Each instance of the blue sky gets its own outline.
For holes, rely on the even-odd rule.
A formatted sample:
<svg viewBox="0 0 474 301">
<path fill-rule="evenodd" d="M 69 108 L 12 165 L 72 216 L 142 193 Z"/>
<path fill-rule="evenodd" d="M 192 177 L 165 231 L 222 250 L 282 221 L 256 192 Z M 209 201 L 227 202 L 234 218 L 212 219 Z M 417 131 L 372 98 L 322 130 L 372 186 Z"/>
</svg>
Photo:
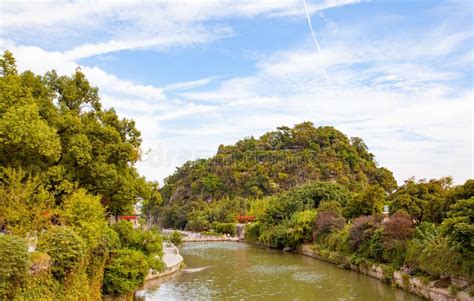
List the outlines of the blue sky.
<svg viewBox="0 0 474 301">
<path fill-rule="evenodd" d="M 196 1 L 173 2 L 80 1 L 27 3 L 23 2 L 1 2 L 0 7 L 0 49 L 10 49 L 17 58 L 19 69 L 43 73 L 53 68 L 62 74 L 71 74 L 79 65 L 92 83 L 98 87 L 105 107 L 115 107 L 120 116 L 135 119 L 143 137 L 143 149 L 147 150 L 137 168 L 149 179 L 161 181 L 186 160 L 213 155 L 220 143 L 229 144 L 247 136 L 258 136 L 281 125 L 289 125 L 308 120 L 318 125 L 332 125 L 349 135 L 363 138 L 381 165 L 393 170 L 398 182 L 413 176 L 419 179 L 452 176 L 458 184 L 473 176 L 472 131 L 474 5 L 468 1 L 402 1 L 306 0 L 312 25 L 321 49 L 320 53 L 312 38 L 302 1 Z"/>
</svg>

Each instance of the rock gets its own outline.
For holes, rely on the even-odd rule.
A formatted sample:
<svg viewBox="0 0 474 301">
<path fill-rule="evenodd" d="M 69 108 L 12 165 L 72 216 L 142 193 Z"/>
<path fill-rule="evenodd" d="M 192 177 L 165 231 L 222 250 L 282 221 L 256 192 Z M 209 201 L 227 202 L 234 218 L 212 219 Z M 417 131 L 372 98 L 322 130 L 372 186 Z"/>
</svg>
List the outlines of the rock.
<svg viewBox="0 0 474 301">
<path fill-rule="evenodd" d="M 445 288 L 449 287 L 450 284 L 451 286 L 451 278 L 449 277 L 445 277 L 433 282 L 433 286 L 437 288 Z"/>
</svg>

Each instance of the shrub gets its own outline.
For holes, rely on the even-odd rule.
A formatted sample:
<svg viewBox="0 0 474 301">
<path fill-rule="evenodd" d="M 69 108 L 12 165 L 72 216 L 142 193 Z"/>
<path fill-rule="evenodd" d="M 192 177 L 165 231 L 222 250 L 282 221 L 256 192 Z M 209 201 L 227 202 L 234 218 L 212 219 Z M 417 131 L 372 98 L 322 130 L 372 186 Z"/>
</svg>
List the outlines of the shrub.
<svg viewBox="0 0 474 301">
<path fill-rule="evenodd" d="M 73 230 L 67 227 L 54 227 L 40 236 L 38 242 L 38 250 L 46 253 L 52 258 L 52 272 L 55 278 L 60 279 L 64 278 L 68 274 L 75 270 L 83 263 L 85 255 L 85 244 L 82 238 Z"/>
<path fill-rule="evenodd" d="M 365 253 L 365 257 L 371 259 L 375 260 L 380 262 L 383 261 L 383 255 L 385 250 L 384 243 L 384 239 L 385 233 L 384 229 L 380 228 L 376 229 L 375 229 L 372 235 L 369 240 L 368 245 L 367 252 Z"/>
<path fill-rule="evenodd" d="M 245 241 L 250 242 L 256 242 L 259 240 L 260 234 L 260 223 L 258 222 L 254 222 L 256 223 L 249 224 L 245 226 L 245 238 L 244 236 Z"/>
<path fill-rule="evenodd" d="M 197 215 L 199 216 L 190 216 L 188 221 L 186 224 L 186 230 L 194 231 L 198 231 L 199 232 L 209 230 L 210 224 L 209 226 L 209 221 L 207 220 L 205 216 Z"/>
<path fill-rule="evenodd" d="M 373 216 L 361 216 L 355 219 L 349 233 L 350 235 L 350 246 L 353 251 L 356 251 L 361 248 L 361 246 L 369 240 L 374 232 L 380 225 L 380 218 Z"/>
<path fill-rule="evenodd" d="M 315 220 L 314 233 L 314 239 L 317 240 L 334 231 L 342 229 L 345 225 L 345 221 L 344 217 L 336 212 L 332 211 L 320 211 L 317 215 Z"/>
<path fill-rule="evenodd" d="M 307 211 L 298 212 L 293 214 L 289 222 L 289 226 L 286 245 L 288 246 L 295 247 L 303 243 L 312 241 L 312 235 L 313 225 L 316 215 L 316 210 L 305 210 Z"/>
<path fill-rule="evenodd" d="M 175 245 L 177 246 L 181 245 L 182 241 L 182 237 L 181 233 L 177 231 L 173 231 L 169 236 L 170 241 Z"/>
<path fill-rule="evenodd" d="M 407 246 L 407 241 L 413 236 L 414 230 L 413 220 L 409 216 L 400 214 L 395 214 L 389 218 L 387 222 L 383 225 L 384 231 L 383 239 L 384 249 L 384 259 L 390 262 L 395 266 L 400 266 L 404 263 L 405 259 L 406 252 Z"/>
<path fill-rule="evenodd" d="M 113 230 L 112 228 L 108 227 L 105 230 L 103 238 L 105 241 L 108 248 L 111 252 L 119 250 L 121 247 L 120 237 L 119 237 L 118 233 Z"/>
<path fill-rule="evenodd" d="M 158 256 L 156 255 L 152 255 L 147 257 L 148 264 L 150 269 L 152 269 L 155 271 L 160 272 L 164 271 L 165 267 L 165 265 L 161 258 Z"/>
<path fill-rule="evenodd" d="M 430 242 L 436 239 L 440 233 L 438 228 L 435 224 L 427 222 L 423 222 L 415 228 L 414 235 L 413 239 L 411 239 L 407 246 L 406 259 L 406 263 L 411 266 L 418 266 L 420 263 L 420 255 L 424 250 Z"/>
<path fill-rule="evenodd" d="M 388 219 L 384 224 L 384 229 L 385 237 L 387 241 L 396 240 L 406 240 L 412 237 L 414 230 L 414 225 L 412 220 L 409 216 L 400 214 L 395 214 Z"/>
<path fill-rule="evenodd" d="M 336 231 L 331 232 L 321 243 L 322 243 L 329 249 L 333 251 L 335 251 L 343 253 L 349 253 L 349 234 L 350 226 L 346 225 L 343 229 Z"/>
<path fill-rule="evenodd" d="M 21 238 L 14 235 L 0 235 L 0 299 L 13 299 L 16 290 L 24 285 L 25 279 L 28 275 L 28 262 L 27 243 Z"/>
<path fill-rule="evenodd" d="M 0 168 L 0 198 L 1 202 L 0 219 L 0 225 L 3 225 L 10 233 L 22 236 L 25 236 L 28 232 L 37 231 L 47 226 L 49 222 L 48 210 L 54 201 L 51 195 L 43 185 L 39 176 L 33 177 L 29 176 L 25 171 L 8 168 Z"/>
<path fill-rule="evenodd" d="M 277 225 L 269 227 L 268 226 L 262 229 L 261 228 L 261 233 L 259 239 L 264 245 L 275 248 L 282 248 L 286 246 L 288 231 L 287 233 L 287 228 L 286 224 L 277 224 Z"/>
<path fill-rule="evenodd" d="M 112 229 L 118 234 L 122 248 L 130 248 L 139 249 L 139 246 L 142 240 L 142 232 L 134 229 L 131 222 L 122 220 L 112 225 Z"/>
<path fill-rule="evenodd" d="M 215 231 L 219 233 L 233 235 L 231 236 L 235 236 L 236 232 L 236 225 L 233 223 L 215 223 L 214 228 Z"/>
<path fill-rule="evenodd" d="M 144 255 L 155 256 L 162 256 L 162 239 L 159 233 L 158 233 L 153 230 L 147 230 L 142 233 L 142 241 L 140 241 L 139 246 L 140 250 L 141 250 L 146 254 Z"/>
<path fill-rule="evenodd" d="M 79 189 L 65 198 L 62 205 L 63 209 L 60 213 L 60 219 L 63 224 L 69 226 L 82 237 L 90 248 L 94 248 L 98 245 L 103 233 L 107 226 L 105 218 L 104 209 L 100 202 L 100 197 L 87 194 L 86 190 L 82 189 Z"/>
<path fill-rule="evenodd" d="M 134 291 L 137 288 L 143 283 L 150 267 L 147 259 L 141 252 L 133 250 L 121 250 L 117 252 L 117 256 L 112 260 L 105 270 L 103 286 L 103 291 L 105 294 L 116 295 L 124 295 Z"/>
</svg>

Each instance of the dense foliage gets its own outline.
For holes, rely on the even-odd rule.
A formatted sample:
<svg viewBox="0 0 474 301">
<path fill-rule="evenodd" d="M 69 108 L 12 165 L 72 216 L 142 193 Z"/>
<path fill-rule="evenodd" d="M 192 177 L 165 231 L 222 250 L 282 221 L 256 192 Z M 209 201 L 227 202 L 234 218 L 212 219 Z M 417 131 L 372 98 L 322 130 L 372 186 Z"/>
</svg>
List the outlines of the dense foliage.
<svg viewBox="0 0 474 301">
<path fill-rule="evenodd" d="M 120 119 L 113 109 L 102 109 L 97 89 L 91 86 L 79 68 L 72 76 L 58 76 L 54 70 L 41 76 L 28 71 L 18 74 L 12 53 L 6 51 L 0 58 L 0 198 L 2 205 L 0 215 L 0 299 L 37 300 L 101 300 L 101 290 L 108 292 L 129 292 L 142 283 L 144 277 L 122 271 L 117 271 L 123 256 L 132 250 L 146 262 L 139 267 L 144 274 L 151 268 L 162 270 L 161 236 L 151 231 L 132 230 L 137 239 L 131 244 L 108 226 L 107 217 L 132 213 L 134 203 L 139 199 L 151 214 L 159 207 L 161 200 L 157 184 L 148 182 L 140 176 L 134 166 L 140 155 L 140 133 L 135 127 L 134 120 Z M 106 278 L 130 283 L 119 290 L 103 285 L 104 273 Z M 37 252 L 27 252 L 27 242 L 34 245 L 37 239 Z M 150 225 L 155 221 L 149 214 Z M 113 271 L 114 275 L 107 275 L 108 271 Z"/>
<path fill-rule="evenodd" d="M 183 228 L 190 219 L 189 215 L 195 208 L 195 203 L 208 202 L 217 202 L 226 198 L 235 199 L 239 197 L 253 199 L 285 192 L 297 186 L 314 181 L 332 182 L 342 184 L 352 191 L 362 191 L 370 185 L 378 185 L 383 191 L 390 192 L 396 188 L 396 183 L 391 172 L 384 168 L 377 167 L 374 157 L 360 138 L 349 138 L 332 127 L 314 127 L 311 122 L 305 122 L 292 127 L 280 127 L 275 131 L 269 132 L 257 139 L 252 137 L 239 141 L 234 145 L 227 146 L 221 145 L 214 157 L 186 163 L 172 175 L 166 179 L 162 192 L 165 206 L 162 212 L 165 217 L 164 226 Z"/>
<path fill-rule="evenodd" d="M 13 236 L 0 235 L 0 299 L 11 299 L 15 297 L 17 290 L 23 286 L 28 273 L 28 262 L 27 245 L 25 241 L 19 237 Z"/>
<path fill-rule="evenodd" d="M 361 193 L 348 194 L 348 200 L 340 202 L 340 187 L 336 190 L 337 184 L 316 183 L 300 187 L 269 200 L 257 222 L 248 227 L 247 239 L 277 248 L 294 247 L 304 243 L 312 242 L 318 250 L 324 250 L 350 257 L 355 264 L 375 262 L 388 265 L 395 269 L 401 268 L 412 273 L 419 273 L 434 278 L 444 275 L 463 276 L 473 280 L 474 276 L 474 211 L 473 180 L 468 180 L 464 185 L 454 186 L 439 183 L 449 183 L 449 179 L 414 182 L 410 180 L 399 188 L 394 194 L 388 197 L 372 187 Z M 326 199 L 316 202 L 303 191 L 322 191 L 313 187 L 326 187 L 326 191 L 333 192 L 326 195 Z M 384 202 L 404 209 L 392 210 L 392 214 L 384 215 L 380 212 Z M 430 200 L 441 208 L 449 208 L 439 214 L 424 214 L 430 211 Z M 418 195 L 414 202 L 403 203 L 400 207 L 400 197 Z M 438 188 L 424 194 L 420 195 L 419 192 L 433 186 Z M 410 185 L 410 193 L 405 189 Z M 421 203 L 421 207 L 414 203 Z M 414 210 L 412 206 L 421 210 Z"/>
<path fill-rule="evenodd" d="M 361 139 L 347 137 L 332 127 L 315 127 L 308 121 L 292 128 L 281 127 L 258 138 L 250 137 L 229 146 L 220 146 L 215 157 L 186 163 L 167 179 L 162 191 L 163 205 L 160 210 L 163 226 L 200 231 L 222 232 L 222 224 L 236 223 L 241 215 L 254 217 L 256 222 L 246 227 L 246 240 L 277 248 L 294 248 L 301 244 L 313 242 L 319 249 L 348 256 L 356 263 L 365 262 L 376 262 L 435 277 L 441 274 L 464 276 L 472 279 L 474 267 L 474 180 L 469 180 L 463 185 L 453 186 L 451 178 L 415 181 L 412 177 L 398 188 L 390 170 L 377 167 L 374 158 Z M 384 206 L 388 206 L 389 212 L 383 213 Z"/>
<path fill-rule="evenodd" d="M 146 276 L 149 270 L 149 265 L 145 256 L 140 252 L 133 250 L 123 250 L 118 252 L 109 265 L 106 267 L 104 281 L 104 293 L 112 295 L 123 295 L 133 291 L 144 282 Z"/>
</svg>

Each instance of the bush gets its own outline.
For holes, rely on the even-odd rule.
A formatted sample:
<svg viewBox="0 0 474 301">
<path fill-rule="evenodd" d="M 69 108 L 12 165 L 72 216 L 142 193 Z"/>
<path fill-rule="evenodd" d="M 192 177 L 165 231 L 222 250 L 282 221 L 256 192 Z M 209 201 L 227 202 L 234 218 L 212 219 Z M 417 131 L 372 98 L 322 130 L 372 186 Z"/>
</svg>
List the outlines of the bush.
<svg viewBox="0 0 474 301">
<path fill-rule="evenodd" d="M 474 271 L 474 267 L 472 259 L 458 252 L 451 246 L 447 237 L 443 236 L 440 230 L 436 225 L 426 222 L 422 222 L 415 230 L 414 238 L 408 243 L 406 255 L 406 261 L 408 265 L 418 267 L 423 271 L 431 275 L 450 274 L 471 277 Z"/>
<path fill-rule="evenodd" d="M 104 230 L 106 229 L 107 225 L 105 217 L 104 208 L 100 202 L 100 197 L 87 194 L 86 190 L 82 189 L 79 189 L 65 198 L 62 205 L 63 209 L 60 213 L 60 217 L 62 224 L 69 226 L 75 230 L 85 241 L 90 248 L 96 247 L 100 242 Z"/>
<path fill-rule="evenodd" d="M 25 241 L 19 237 L 14 235 L 0 235 L 0 299 L 8 300 L 13 298 L 16 290 L 24 285 L 26 277 L 28 276 L 28 260 L 27 245 Z"/>
<path fill-rule="evenodd" d="M 215 231 L 219 233 L 226 234 L 228 234 L 232 236 L 235 236 L 236 232 L 236 225 L 233 223 L 215 223 L 214 228 Z"/>
<path fill-rule="evenodd" d="M 313 226 L 316 215 L 316 210 L 305 210 L 307 211 L 298 212 L 293 214 L 289 222 L 289 226 L 286 245 L 291 247 L 295 247 L 303 243 L 310 242 L 312 239 Z"/>
<path fill-rule="evenodd" d="M 47 253 L 52 259 L 52 271 L 54 278 L 61 279 L 81 266 L 84 260 L 86 251 L 84 240 L 73 230 L 67 227 L 59 227 L 54 227 L 40 236 L 38 242 L 38 250 Z"/>
<path fill-rule="evenodd" d="M 175 245 L 177 246 L 181 245 L 182 241 L 182 237 L 181 233 L 177 231 L 173 231 L 169 236 L 170 241 Z"/>
<path fill-rule="evenodd" d="M 288 230 L 287 232 L 287 225 L 285 224 L 277 224 L 277 225 L 270 227 L 266 227 L 262 229 L 261 228 L 261 233 L 259 239 L 264 245 L 275 248 L 282 248 L 286 246 Z"/>
<path fill-rule="evenodd" d="M 141 250 L 146 254 L 144 255 L 153 256 L 157 256 L 161 257 L 162 255 L 162 239 L 159 233 L 158 233 L 153 230 L 147 230 L 142 233 L 142 239 L 138 245 L 140 249 Z"/>
<path fill-rule="evenodd" d="M 103 293 L 111 295 L 124 295 L 132 292 L 142 284 L 143 284 L 150 267 L 147 259 L 141 252 L 133 250 L 121 250 L 117 252 L 117 256 L 110 263 L 105 270 L 103 286 Z"/>
<path fill-rule="evenodd" d="M 256 223 L 249 224 L 245 226 L 245 236 L 244 238 L 246 242 L 258 242 L 260 235 L 260 223 L 258 222 L 254 222 Z"/>
<path fill-rule="evenodd" d="M 314 231 L 314 240 L 319 240 L 330 233 L 334 231 L 339 230 L 343 228 L 345 224 L 345 219 L 341 215 L 334 211 L 319 211 L 317 215 L 315 220 Z"/>
<path fill-rule="evenodd" d="M 333 251 L 344 253 L 349 253 L 349 234 L 350 226 L 346 225 L 344 228 L 338 231 L 334 231 L 327 235 L 325 239 L 319 243 L 324 244 L 327 248 Z"/>
<path fill-rule="evenodd" d="M 366 258 L 376 260 L 374 261 L 382 262 L 383 260 L 383 256 L 385 251 L 384 242 L 385 231 L 381 228 L 377 228 L 373 233 L 369 240 L 368 244 L 368 248 L 366 249 L 366 253 L 364 254 Z"/>
<path fill-rule="evenodd" d="M 108 227 L 107 227 L 104 233 L 104 235 L 103 239 L 105 240 L 106 244 L 107 245 L 110 252 L 113 252 L 119 250 L 121 247 L 120 237 L 119 237 L 118 233 L 113 230 L 112 228 Z"/>
<path fill-rule="evenodd" d="M 332 211 L 338 214 L 342 215 L 343 209 L 339 201 L 325 201 L 320 203 L 318 208 L 317 210 L 318 212 L 323 211 Z"/>
<path fill-rule="evenodd" d="M 190 216 L 185 228 L 190 231 L 195 231 L 200 232 L 204 231 L 209 230 L 210 226 L 209 221 L 205 218 L 207 217 L 199 215 L 197 216 Z"/>
<path fill-rule="evenodd" d="M 435 224 L 427 222 L 423 222 L 415 228 L 414 237 L 410 241 L 407 246 L 406 259 L 406 263 L 411 266 L 418 266 L 420 263 L 420 255 L 431 241 L 435 240 L 440 234 L 440 232 L 438 228 Z"/>
<path fill-rule="evenodd" d="M 112 225 L 111 228 L 118 234 L 122 248 L 129 248 L 140 249 L 140 245 L 142 240 L 142 232 L 134 229 L 131 222 L 122 220 Z"/>
<path fill-rule="evenodd" d="M 384 229 L 385 237 L 387 242 L 394 240 L 406 240 L 412 237 L 414 230 L 414 225 L 412 220 L 409 216 L 400 214 L 395 214 L 388 219 L 384 224 Z"/>
<path fill-rule="evenodd" d="M 383 238 L 384 250 L 384 259 L 389 262 L 390 262 L 395 266 L 400 266 L 404 263 L 405 259 L 406 252 L 407 246 L 407 242 L 413 235 L 414 231 L 414 227 L 413 223 L 412 218 L 406 215 L 399 214 L 395 214 L 388 219 L 383 226 L 384 232 Z"/>
<path fill-rule="evenodd" d="M 350 246 L 352 251 L 356 251 L 360 249 L 364 244 L 368 242 L 375 230 L 380 227 L 380 219 L 376 217 L 372 216 L 361 216 L 355 219 L 349 233 L 350 235 Z"/>
</svg>

